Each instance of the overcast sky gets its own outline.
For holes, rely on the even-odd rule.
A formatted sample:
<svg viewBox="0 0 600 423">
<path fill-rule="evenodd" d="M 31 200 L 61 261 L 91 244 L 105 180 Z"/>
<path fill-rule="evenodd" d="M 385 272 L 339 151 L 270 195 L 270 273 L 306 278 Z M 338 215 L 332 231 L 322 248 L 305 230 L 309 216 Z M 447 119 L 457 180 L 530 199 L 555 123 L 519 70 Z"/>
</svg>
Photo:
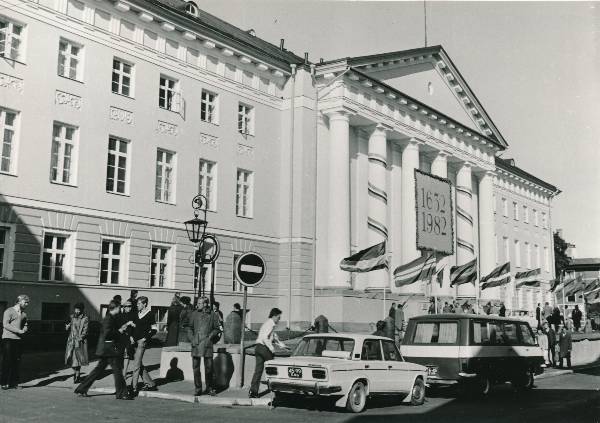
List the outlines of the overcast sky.
<svg viewBox="0 0 600 423">
<path fill-rule="evenodd" d="M 517 166 L 554 185 L 563 191 L 555 201 L 552 224 L 554 229 L 562 227 L 566 241 L 576 244 L 578 257 L 600 257 L 600 79 L 600 3 L 572 2 L 432 2 L 427 1 L 428 45 L 442 44 L 510 145 L 503 158 L 515 158 Z M 256 0 L 203 0 L 198 3 L 203 9 L 243 29 L 254 28 L 259 37 L 278 45 L 280 38 L 285 38 L 285 46 L 299 56 L 308 51 L 312 61 L 409 49 L 424 46 L 423 2 Z"/>
</svg>

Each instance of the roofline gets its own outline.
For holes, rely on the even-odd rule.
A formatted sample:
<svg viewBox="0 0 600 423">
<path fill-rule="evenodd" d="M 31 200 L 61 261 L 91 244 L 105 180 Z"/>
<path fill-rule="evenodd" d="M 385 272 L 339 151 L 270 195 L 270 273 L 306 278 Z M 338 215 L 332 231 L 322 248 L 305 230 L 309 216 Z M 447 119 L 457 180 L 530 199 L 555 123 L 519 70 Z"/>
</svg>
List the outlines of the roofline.
<svg viewBox="0 0 600 423">
<path fill-rule="evenodd" d="M 471 319 L 498 320 L 498 319 L 514 321 L 521 321 L 519 322 L 528 321 L 525 319 L 521 319 L 517 317 L 506 317 L 495 315 L 470 314 L 462 313 L 442 313 L 440 314 L 430 314 L 420 315 L 409 318 L 409 320 L 429 320 L 442 319 L 446 320 L 467 319 Z"/>
<path fill-rule="evenodd" d="M 562 191 L 553 185 L 531 174 L 516 166 L 512 165 L 505 159 L 499 157 L 495 157 L 496 166 L 503 169 L 511 172 L 528 179 L 552 191 L 554 196 L 559 195 Z"/>
<path fill-rule="evenodd" d="M 429 52 L 430 49 L 432 53 L 433 52 L 438 51 L 441 47 L 441 45 L 435 45 L 437 46 L 423 47 L 406 50 L 401 50 L 392 52 L 380 53 L 368 55 L 361 56 L 340 58 L 322 62 L 318 64 L 321 65 L 345 61 L 352 65 L 356 64 L 355 62 L 363 61 L 369 59 L 383 59 L 390 56 L 401 54 L 408 54 L 420 52 Z"/>
</svg>

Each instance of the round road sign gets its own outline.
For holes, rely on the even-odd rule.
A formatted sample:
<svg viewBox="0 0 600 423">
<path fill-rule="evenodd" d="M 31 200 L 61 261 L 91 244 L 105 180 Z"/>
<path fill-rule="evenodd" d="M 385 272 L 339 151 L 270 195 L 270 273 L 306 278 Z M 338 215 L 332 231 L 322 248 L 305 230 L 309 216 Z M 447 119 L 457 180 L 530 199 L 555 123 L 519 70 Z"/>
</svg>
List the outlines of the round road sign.
<svg viewBox="0 0 600 423">
<path fill-rule="evenodd" d="M 265 277 L 267 269 L 266 263 L 262 257 L 256 253 L 248 252 L 241 255 L 236 262 L 234 267 L 236 280 L 246 287 L 253 287 L 259 285 Z"/>
</svg>

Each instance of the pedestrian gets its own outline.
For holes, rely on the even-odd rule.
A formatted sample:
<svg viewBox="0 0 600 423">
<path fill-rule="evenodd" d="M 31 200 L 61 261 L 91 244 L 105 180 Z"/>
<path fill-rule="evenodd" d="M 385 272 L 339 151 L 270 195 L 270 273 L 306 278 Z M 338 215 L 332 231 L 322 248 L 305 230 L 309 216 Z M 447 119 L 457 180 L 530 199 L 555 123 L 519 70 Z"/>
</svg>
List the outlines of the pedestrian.
<svg viewBox="0 0 600 423">
<path fill-rule="evenodd" d="M 132 311 L 133 307 L 130 298 L 122 304 L 121 313 L 116 315 L 118 328 L 126 324 L 126 328 L 121 336 L 121 340 L 124 350 L 124 354 L 123 375 L 126 383 L 130 364 L 134 359 L 136 346 L 133 337 L 133 330 L 137 314 Z M 134 395 L 132 387 L 129 392 L 130 395 Z"/>
<path fill-rule="evenodd" d="M 436 314 L 435 303 L 435 299 L 431 297 L 430 302 L 428 309 L 428 314 Z"/>
<path fill-rule="evenodd" d="M 582 314 L 581 310 L 579 309 L 578 305 L 575 305 L 575 309 L 573 311 L 571 315 L 571 318 L 573 322 L 574 330 L 575 332 L 579 332 L 581 326 Z"/>
<path fill-rule="evenodd" d="M 137 304 L 138 290 L 133 289 L 133 290 L 130 291 L 130 295 L 129 302 L 130 300 L 132 306 L 131 311 L 133 315 L 138 315 Z"/>
<path fill-rule="evenodd" d="M 241 340 L 242 318 L 236 309 L 234 304 L 234 309 L 229 313 L 225 320 L 223 336 L 224 336 L 224 342 L 227 344 L 239 344 Z"/>
<path fill-rule="evenodd" d="M 554 367 L 556 363 L 555 357 L 556 339 L 556 333 L 552 328 L 551 323 L 545 322 L 543 326 L 544 331 L 547 337 L 548 349 L 547 353 L 548 355 L 548 360 L 551 366 Z"/>
<path fill-rule="evenodd" d="M 191 316 L 193 312 L 193 308 L 191 302 L 191 298 L 188 296 L 183 296 L 179 299 L 183 306 L 179 319 L 180 325 L 178 337 L 178 343 L 184 342 L 185 343 L 189 342 L 188 339 L 188 329 Z"/>
<path fill-rule="evenodd" d="M 135 346 L 135 353 L 133 361 L 131 388 L 136 395 L 138 391 L 138 384 L 140 373 L 142 377 L 144 385 L 140 390 L 147 391 L 158 391 L 156 384 L 150 376 L 146 368 L 143 364 L 143 357 L 146 349 L 151 338 L 156 334 L 158 329 L 155 317 L 148 304 L 148 297 L 141 296 L 137 298 L 137 306 L 138 312 L 133 329 L 132 335 Z"/>
<path fill-rule="evenodd" d="M 483 310 L 486 315 L 490 315 L 492 307 L 491 302 L 487 301 L 489 302 L 485 305 L 484 304 Z"/>
<path fill-rule="evenodd" d="M 328 320 L 325 316 L 321 314 L 315 318 L 312 328 L 316 333 L 328 333 L 329 331 L 329 325 Z"/>
<path fill-rule="evenodd" d="M 122 299 L 121 295 L 118 295 L 118 294 L 114 296 L 112 300 L 114 302 L 120 307 L 122 303 Z"/>
<path fill-rule="evenodd" d="M 547 336 L 542 329 L 537 329 L 536 333 L 537 335 L 537 340 L 538 344 L 542 350 L 544 361 L 544 365 L 543 363 L 542 367 L 546 367 L 549 363 L 548 358 L 548 338 Z"/>
<path fill-rule="evenodd" d="M 442 310 L 443 313 L 451 313 L 451 308 L 449 304 L 447 303 L 449 302 L 445 302 Z"/>
<path fill-rule="evenodd" d="M 164 346 L 174 346 L 178 345 L 179 338 L 180 322 L 181 313 L 183 310 L 183 306 L 181 302 L 178 294 L 175 294 L 167 311 L 167 335 L 165 341 Z"/>
<path fill-rule="evenodd" d="M 65 365 L 71 362 L 71 366 L 74 372 L 73 378 L 73 382 L 77 383 L 81 382 L 80 377 L 81 366 L 86 366 L 89 364 L 87 342 L 89 319 L 84 313 L 84 307 L 83 303 L 75 303 L 70 321 L 66 326 L 66 329 L 69 333 L 66 346 L 65 359 Z"/>
<path fill-rule="evenodd" d="M 395 329 L 394 338 L 397 345 L 399 345 L 399 343 L 403 338 L 404 332 L 404 310 L 403 308 L 406 303 L 398 303 L 395 310 L 395 316 L 394 321 Z"/>
<path fill-rule="evenodd" d="M 560 357 L 560 361 L 559 368 L 563 368 L 563 360 L 566 359 L 567 363 L 567 368 L 571 368 L 571 358 L 572 342 L 572 338 L 570 330 L 565 325 L 561 325 L 560 330 L 559 337 Z"/>
<path fill-rule="evenodd" d="M 395 320 L 390 317 L 391 316 L 387 316 L 384 320 L 385 326 L 384 328 L 385 336 L 393 340 L 395 340 Z"/>
<path fill-rule="evenodd" d="M 552 313 L 551 318 L 552 316 L 552 322 L 551 322 L 554 326 L 554 328 L 555 332 L 558 332 L 558 326 L 560 325 L 561 321 L 561 316 L 560 309 L 556 306 L 555 306 Z"/>
<path fill-rule="evenodd" d="M 12 307 L 5 309 L 3 316 L 2 349 L 2 364 L 0 378 L 0 385 L 2 390 L 11 389 L 17 389 L 19 380 L 19 370 L 22 353 L 22 341 L 23 337 L 28 331 L 28 326 L 27 317 L 25 310 L 29 304 L 30 300 L 27 295 L 22 294 L 17 297 L 16 304 Z"/>
<path fill-rule="evenodd" d="M 380 320 L 376 322 L 376 331 L 372 333 L 372 335 L 385 337 L 386 336 L 387 336 L 385 332 L 386 322 L 382 320 Z"/>
<path fill-rule="evenodd" d="M 123 400 L 130 400 L 134 398 L 127 394 L 127 389 L 122 372 L 122 359 L 124 352 L 124 346 L 122 343 L 122 336 L 130 323 L 129 322 L 119 328 L 117 315 L 121 312 L 119 306 L 116 302 L 111 301 L 108 306 L 108 311 L 102 322 L 102 329 L 98 341 L 96 355 L 100 358 L 97 365 L 83 381 L 77 387 L 74 392 L 81 397 L 87 397 L 89 388 L 91 387 L 95 380 L 101 377 L 107 366 L 111 365 L 116 391 L 116 399 Z"/>
<path fill-rule="evenodd" d="M 394 319 L 395 319 L 396 304 L 397 303 L 393 302 L 391 304 L 390 310 L 389 308 L 388 316 Z"/>
<path fill-rule="evenodd" d="M 214 388 L 213 367 L 213 337 L 219 333 L 219 324 L 217 316 L 212 310 L 208 298 L 203 298 L 198 304 L 199 310 L 194 311 L 190 318 L 188 329 L 188 336 L 192 346 L 191 350 L 195 391 L 196 396 L 202 395 L 202 382 L 200 366 L 203 359 L 206 381 L 206 391 L 210 396 L 217 394 Z"/>
<path fill-rule="evenodd" d="M 505 303 L 501 303 L 499 311 L 499 316 L 504 317 L 506 316 L 506 308 L 504 304 Z"/>
<path fill-rule="evenodd" d="M 257 398 L 259 393 L 259 386 L 263 371 L 265 361 L 273 359 L 274 355 L 275 345 L 287 350 L 289 348 L 280 341 L 274 329 L 281 318 L 282 311 L 278 308 L 272 308 L 266 322 L 262 324 L 256 341 L 255 352 L 255 368 L 250 388 L 249 395 L 250 398 Z"/>
<path fill-rule="evenodd" d="M 239 315 L 240 319 L 244 318 L 243 317 L 243 312 L 239 303 L 234 303 L 233 308 L 234 309 L 233 311 Z"/>
<path fill-rule="evenodd" d="M 551 324 L 552 308 L 549 304 L 549 302 L 545 302 L 545 304 L 542 311 L 544 319 L 550 324 Z"/>
<path fill-rule="evenodd" d="M 540 306 L 542 305 L 539 303 L 538 302 L 536 309 L 536 313 L 537 329 L 539 329 L 542 327 L 541 324 L 541 315 L 542 311 Z"/>
</svg>

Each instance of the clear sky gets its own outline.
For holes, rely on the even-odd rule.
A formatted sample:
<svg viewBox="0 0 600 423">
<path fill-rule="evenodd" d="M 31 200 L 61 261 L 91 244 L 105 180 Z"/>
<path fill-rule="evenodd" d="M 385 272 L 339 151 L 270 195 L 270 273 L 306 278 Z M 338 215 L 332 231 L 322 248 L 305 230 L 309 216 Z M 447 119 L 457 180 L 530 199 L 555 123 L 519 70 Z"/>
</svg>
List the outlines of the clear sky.
<svg viewBox="0 0 600 423">
<path fill-rule="evenodd" d="M 564 191 L 555 199 L 552 224 L 554 229 L 562 227 L 566 241 L 576 244 L 578 257 L 600 257 L 600 3 L 578 2 L 431 2 L 426 3 L 428 22 L 428 45 L 442 44 L 510 145 L 503 158 L 514 158 L 518 166 Z M 374 1 L 236 0 L 203 0 L 197 3 L 205 10 L 243 29 L 254 28 L 259 37 L 278 45 L 280 38 L 285 38 L 285 47 L 299 55 L 308 52 L 310 60 L 339 58 L 415 48 L 424 45 L 423 2 Z"/>
</svg>

